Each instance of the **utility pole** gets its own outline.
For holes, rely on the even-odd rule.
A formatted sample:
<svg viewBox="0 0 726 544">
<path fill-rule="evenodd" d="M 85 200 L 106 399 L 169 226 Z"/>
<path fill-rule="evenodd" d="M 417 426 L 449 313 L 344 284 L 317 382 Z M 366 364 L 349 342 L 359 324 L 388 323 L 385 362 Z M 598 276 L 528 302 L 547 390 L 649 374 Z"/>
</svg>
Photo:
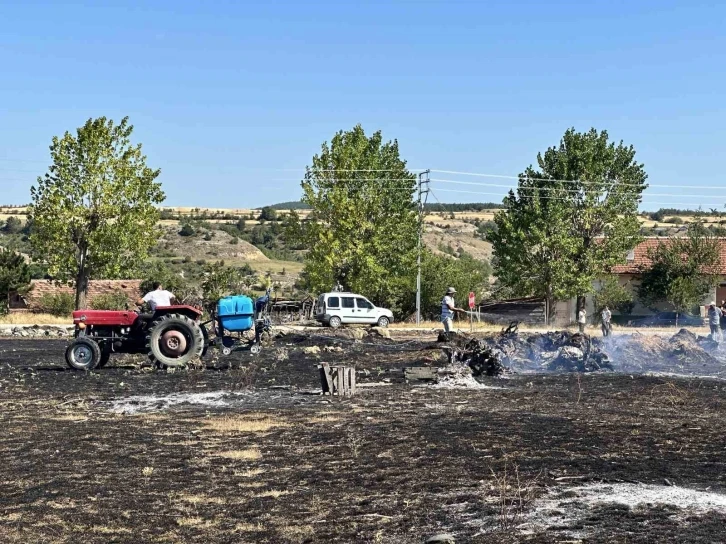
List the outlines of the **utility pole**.
<svg viewBox="0 0 726 544">
<path fill-rule="evenodd" d="M 419 213 L 418 244 L 417 267 L 416 305 L 416 324 L 420 326 L 421 318 L 421 266 L 423 241 L 425 204 L 428 197 L 429 189 L 429 178 L 430 170 L 426 170 L 418 174 L 418 203 Z"/>
</svg>

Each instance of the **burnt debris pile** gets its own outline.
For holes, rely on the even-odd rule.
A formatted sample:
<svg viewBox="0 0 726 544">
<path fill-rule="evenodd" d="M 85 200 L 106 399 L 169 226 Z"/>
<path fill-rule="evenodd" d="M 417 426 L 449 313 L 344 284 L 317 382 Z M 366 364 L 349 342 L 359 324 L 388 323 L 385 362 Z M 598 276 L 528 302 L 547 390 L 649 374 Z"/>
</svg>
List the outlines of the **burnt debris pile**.
<svg viewBox="0 0 726 544">
<path fill-rule="evenodd" d="M 708 336 L 699 336 L 685 329 L 681 330 L 670 338 L 656 335 L 644 335 L 637 333 L 627 336 L 616 337 L 608 341 L 608 348 L 613 360 L 617 361 L 617 369 L 626 372 L 654 372 L 709 375 L 720 376 L 723 372 L 725 355 L 722 347 Z"/>
<path fill-rule="evenodd" d="M 455 362 L 464 363 L 470 367 L 474 376 L 496 376 L 509 372 L 561 371 L 572 372 L 589 372 L 613 369 L 612 365 L 601 341 L 582 334 L 563 331 L 540 334 L 523 334 L 518 331 L 515 323 L 498 334 L 477 339 L 458 333 L 441 333 L 438 341 L 444 344 L 443 349 L 447 353 L 450 363 Z"/>
<path fill-rule="evenodd" d="M 580 372 L 613 371 L 636 373 L 673 373 L 689 375 L 717 376 L 726 375 L 726 342 L 720 344 L 706 336 L 698 336 L 684 328 L 671 337 L 656 335 L 634 334 L 603 338 L 565 331 L 555 331 L 544 333 L 521 333 L 514 324 L 500 333 L 477 339 L 461 333 L 441 333 L 437 343 L 448 355 L 449 363 L 465 364 L 470 367 L 474 376 L 497 376 L 506 372 L 525 373 L 554 371 L 563 372 Z"/>
</svg>

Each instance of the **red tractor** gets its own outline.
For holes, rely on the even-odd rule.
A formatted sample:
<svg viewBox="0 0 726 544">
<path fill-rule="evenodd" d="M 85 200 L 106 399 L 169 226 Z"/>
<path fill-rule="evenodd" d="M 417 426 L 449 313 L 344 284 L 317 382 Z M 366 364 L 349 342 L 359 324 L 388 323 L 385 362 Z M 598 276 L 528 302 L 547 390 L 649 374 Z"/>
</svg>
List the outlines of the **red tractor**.
<svg viewBox="0 0 726 544">
<path fill-rule="evenodd" d="M 239 295 L 222 298 L 217 304 L 210 321 L 201 323 L 202 311 L 194 307 L 182 305 L 156 308 L 152 313 L 145 314 L 129 310 L 115 311 L 80 310 L 73 313 L 75 328 L 75 339 L 66 350 L 66 362 L 72 369 L 91 370 L 105 366 L 112 353 L 147 354 L 154 365 L 160 367 L 180 367 L 202 356 L 210 346 L 219 346 L 223 355 L 229 355 L 240 342 L 240 337 L 234 337 L 229 333 L 241 335 L 249 331 L 254 331 L 254 339 L 248 345 L 252 354 L 260 353 L 263 334 L 269 339 L 272 326 L 269 313 L 270 289 L 264 296 L 253 300 L 247 296 Z M 214 338 L 210 340 L 207 325 L 211 325 Z"/>
<path fill-rule="evenodd" d="M 208 335 L 205 325 L 201 323 L 202 311 L 190 306 L 157 307 L 153 313 L 145 314 L 132 311 L 107 311 L 81 310 L 73 313 L 73 319 L 76 327 L 74 340 L 65 351 L 66 362 L 71 368 L 79 370 L 90 370 L 103 367 L 109 360 L 112 353 L 148 354 L 151 361 L 158 366 L 174 367 L 182 366 L 203 355 L 209 343 Z"/>
</svg>

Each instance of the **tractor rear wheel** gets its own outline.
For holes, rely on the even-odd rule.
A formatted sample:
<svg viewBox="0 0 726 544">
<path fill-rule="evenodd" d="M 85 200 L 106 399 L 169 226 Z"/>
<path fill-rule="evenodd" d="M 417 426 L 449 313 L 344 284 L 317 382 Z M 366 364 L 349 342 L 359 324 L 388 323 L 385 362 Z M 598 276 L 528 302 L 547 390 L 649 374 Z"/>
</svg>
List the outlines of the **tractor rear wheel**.
<svg viewBox="0 0 726 544">
<path fill-rule="evenodd" d="M 147 349 L 149 357 L 154 364 L 170 367 L 178 367 L 183 366 L 196 359 L 200 358 L 205 346 L 204 336 L 200 327 L 197 322 L 183 315 L 177 314 L 167 314 L 156 321 L 151 325 L 150 333 L 147 337 Z"/>
<path fill-rule="evenodd" d="M 100 348 L 97 343 L 90 339 L 83 337 L 79 337 L 72 342 L 68 347 L 65 353 L 65 358 L 68 365 L 71 369 L 89 371 L 95 369 L 100 363 L 102 356 Z"/>
</svg>

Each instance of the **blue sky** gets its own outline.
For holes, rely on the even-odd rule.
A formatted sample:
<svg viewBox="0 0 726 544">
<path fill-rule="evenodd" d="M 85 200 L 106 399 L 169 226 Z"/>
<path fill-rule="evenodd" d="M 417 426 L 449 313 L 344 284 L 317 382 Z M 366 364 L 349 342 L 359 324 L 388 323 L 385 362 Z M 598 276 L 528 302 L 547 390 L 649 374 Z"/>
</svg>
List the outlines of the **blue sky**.
<svg viewBox="0 0 726 544">
<path fill-rule="evenodd" d="M 625 1 L 577 2 L 444 2 L 168 2 L 0 2 L 0 203 L 26 203 L 32 181 L 46 170 L 51 137 L 76 128 L 91 116 L 130 117 L 152 167 L 160 167 L 169 206 L 251 207 L 299 198 L 299 177 L 322 142 L 360 122 L 367 131 L 382 129 L 386 138 L 397 138 L 410 167 L 514 176 L 535 160 L 536 153 L 556 144 L 567 127 L 607 129 L 613 138 L 634 144 L 650 178 L 644 207 L 724 207 L 726 191 L 720 165 L 726 140 L 726 32 L 726 6 L 715 2 Z M 432 183 L 440 201 L 497 201 L 507 188 Z M 437 178 L 506 185 L 512 180 L 435 174 Z M 659 187 L 693 184 L 707 189 Z"/>
</svg>

